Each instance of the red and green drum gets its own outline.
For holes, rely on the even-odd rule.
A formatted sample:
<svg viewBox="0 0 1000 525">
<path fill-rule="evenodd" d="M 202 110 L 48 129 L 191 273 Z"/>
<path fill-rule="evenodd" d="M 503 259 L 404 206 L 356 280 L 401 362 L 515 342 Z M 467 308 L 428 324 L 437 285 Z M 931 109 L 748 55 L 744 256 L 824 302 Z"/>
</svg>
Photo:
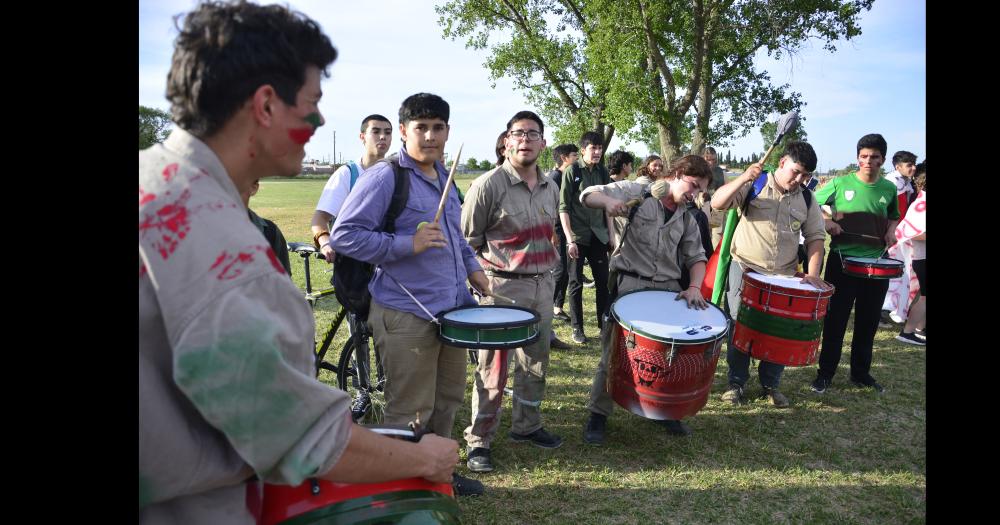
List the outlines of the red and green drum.
<svg viewBox="0 0 1000 525">
<path fill-rule="evenodd" d="M 741 299 L 733 335 L 733 344 L 736 349 L 757 359 L 787 366 L 805 366 L 815 364 L 818 358 L 824 320 L 834 288 L 831 284 L 828 289 L 820 290 L 809 284 L 800 282 L 804 274 L 799 273 L 794 276 L 775 276 L 746 271 L 743 276 Z"/>
</svg>

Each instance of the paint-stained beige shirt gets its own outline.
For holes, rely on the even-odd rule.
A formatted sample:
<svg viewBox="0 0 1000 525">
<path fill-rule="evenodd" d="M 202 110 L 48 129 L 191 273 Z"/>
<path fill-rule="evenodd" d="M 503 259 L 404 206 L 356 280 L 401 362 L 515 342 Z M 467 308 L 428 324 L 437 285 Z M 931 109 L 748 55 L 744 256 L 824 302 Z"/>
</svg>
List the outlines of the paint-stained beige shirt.
<svg viewBox="0 0 1000 525">
<path fill-rule="evenodd" d="M 139 369 L 139 523 L 255 524 L 250 508 L 260 501 L 259 484 L 245 481 L 255 474 L 268 483 L 299 484 L 309 476 L 328 471 L 339 459 L 350 436 L 349 396 L 314 379 L 314 318 L 301 292 L 292 284 L 263 235 L 250 221 L 237 190 L 217 156 L 204 143 L 183 130 L 175 129 L 164 143 L 139 152 Z"/>
<path fill-rule="evenodd" d="M 749 203 L 745 216 L 741 218 L 734 233 L 731 250 L 732 258 L 763 274 L 793 275 L 797 268 L 800 230 L 806 242 L 825 239 L 825 228 L 819 205 L 814 196 L 812 205 L 807 207 L 802 191 L 810 191 L 797 186 L 787 193 L 781 194 L 775 186 L 773 175 L 768 173 L 768 181 L 761 193 Z M 736 192 L 727 209 L 732 208 L 740 209 L 753 184 L 746 184 Z"/>
<path fill-rule="evenodd" d="M 629 227 L 626 239 L 615 248 L 610 263 L 611 269 L 632 272 L 655 281 L 678 281 L 681 276 L 681 264 L 688 268 L 698 262 L 707 260 L 696 221 L 687 206 L 680 206 L 668 221 L 664 222 L 666 215 L 663 206 L 657 198 L 647 198 L 642 201 Z M 588 187 L 581 193 L 581 202 L 591 192 L 600 192 L 607 196 L 624 201 L 641 198 L 647 185 L 628 181 L 619 181 L 612 184 Z"/>
<path fill-rule="evenodd" d="M 522 274 L 540 274 L 548 271 L 558 263 L 559 257 L 552 240 L 558 219 L 559 191 L 556 185 L 536 167 L 537 181 L 532 189 L 519 177 L 508 159 L 503 165 L 485 173 L 474 180 L 466 195 L 461 216 L 462 230 L 466 240 L 478 254 L 483 269 Z"/>
</svg>

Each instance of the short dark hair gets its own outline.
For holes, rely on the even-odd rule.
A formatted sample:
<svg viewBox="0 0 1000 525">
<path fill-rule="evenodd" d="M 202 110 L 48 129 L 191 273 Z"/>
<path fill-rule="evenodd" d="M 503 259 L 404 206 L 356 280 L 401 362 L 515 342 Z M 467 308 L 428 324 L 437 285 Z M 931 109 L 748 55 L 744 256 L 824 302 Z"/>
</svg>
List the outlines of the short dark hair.
<svg viewBox="0 0 1000 525">
<path fill-rule="evenodd" d="M 916 163 L 916 155 L 908 151 L 903 150 L 895 152 L 892 158 L 892 162 L 893 166 L 903 163 Z"/>
<path fill-rule="evenodd" d="M 361 127 L 360 131 L 363 133 L 366 132 L 368 122 L 373 121 L 380 121 L 391 122 L 389 119 L 379 114 L 371 114 L 363 119 L 361 123 Z"/>
<path fill-rule="evenodd" d="M 600 146 L 603 148 L 604 144 L 602 135 L 594 131 L 589 131 L 584 133 L 581 137 L 580 142 L 580 150 L 585 149 L 587 146 L 592 144 Z"/>
<path fill-rule="evenodd" d="M 709 146 L 704 149 L 702 154 L 711 153 L 714 155 L 719 156 L 714 148 L 714 147 Z"/>
<path fill-rule="evenodd" d="M 669 167 L 666 171 L 669 177 L 678 178 L 682 176 L 691 176 L 700 179 L 712 178 L 712 171 L 706 160 L 701 155 L 686 155 L 671 163 Z"/>
<path fill-rule="evenodd" d="M 812 146 L 806 142 L 800 141 L 792 141 L 787 144 L 784 151 L 783 156 L 787 156 L 795 163 L 801 164 L 806 169 L 808 173 L 812 173 L 816 169 L 817 163 L 817 156 Z"/>
<path fill-rule="evenodd" d="M 506 159 L 505 142 L 510 124 L 508 124 L 508 129 L 506 129 L 499 134 L 496 144 L 495 151 L 497 157 L 496 166 L 500 166 L 503 165 Z"/>
<path fill-rule="evenodd" d="M 438 118 L 448 123 L 450 115 L 450 106 L 444 99 L 437 95 L 426 93 L 417 93 L 406 98 L 401 105 L 399 112 L 399 123 L 405 125 L 411 120 L 420 119 L 431 119 Z"/>
<path fill-rule="evenodd" d="M 856 153 L 860 153 L 861 150 L 866 148 L 878 150 L 884 159 L 887 152 L 887 143 L 881 134 L 868 134 L 859 139 L 857 145 L 857 149 Z"/>
<path fill-rule="evenodd" d="M 563 157 L 567 156 L 573 153 L 578 153 L 579 151 L 578 147 L 574 144 L 568 143 L 557 146 L 553 149 L 553 155 L 556 162 L 561 165 L 563 161 Z"/>
<path fill-rule="evenodd" d="M 610 155 L 608 168 L 611 174 L 616 174 L 621 172 L 625 164 L 631 165 L 634 161 L 634 156 L 623 150 L 617 150 Z"/>
<path fill-rule="evenodd" d="M 510 131 L 513 124 L 518 121 L 523 120 L 532 120 L 539 125 L 539 131 L 544 137 L 544 124 L 541 118 L 533 112 L 529 111 L 520 111 L 513 116 L 506 124 L 506 131 Z"/>
<path fill-rule="evenodd" d="M 328 76 L 326 69 L 337 58 L 337 52 L 317 23 L 301 13 L 279 5 L 258 5 L 241 0 L 237 2 L 205 2 L 189 13 L 173 18 L 179 32 L 175 42 L 171 68 L 167 78 L 166 95 L 171 104 L 172 117 L 178 126 L 199 137 L 209 137 L 218 131 L 262 85 L 271 85 L 283 103 L 294 106 L 298 92 L 305 82 L 306 67 L 311 65 L 319 68 L 324 76 Z M 183 15 L 183 28 L 179 23 Z"/>
</svg>

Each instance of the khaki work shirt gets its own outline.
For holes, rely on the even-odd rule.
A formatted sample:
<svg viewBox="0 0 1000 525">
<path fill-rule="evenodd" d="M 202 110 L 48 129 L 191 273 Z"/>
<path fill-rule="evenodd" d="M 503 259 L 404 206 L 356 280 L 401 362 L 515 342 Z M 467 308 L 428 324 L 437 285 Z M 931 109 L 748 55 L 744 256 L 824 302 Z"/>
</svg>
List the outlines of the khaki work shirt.
<svg viewBox="0 0 1000 525">
<path fill-rule="evenodd" d="M 537 181 L 533 190 L 520 178 L 508 159 L 504 164 L 478 177 L 469 188 L 461 213 L 461 226 L 465 239 L 477 253 L 484 270 L 488 271 L 492 269 L 518 274 L 539 274 L 547 272 L 558 263 L 559 255 L 552 242 L 558 219 L 559 189 L 536 165 Z"/>
<path fill-rule="evenodd" d="M 775 185 L 773 175 L 768 173 L 768 181 L 761 193 L 750 202 L 734 233 L 731 251 L 733 259 L 761 273 L 783 275 L 795 274 L 798 263 L 798 249 L 800 230 L 804 237 L 806 246 L 812 241 L 825 239 L 825 228 L 819 205 L 815 200 L 808 208 L 799 186 L 784 194 L 780 193 Z M 740 209 L 753 184 L 746 184 L 736 192 L 727 209 L 734 208 Z"/>
<path fill-rule="evenodd" d="M 698 261 L 707 261 L 696 221 L 687 206 L 680 206 L 670 219 L 664 224 L 665 210 L 657 198 L 646 198 L 640 205 L 633 219 L 624 243 L 619 242 L 612 254 L 610 269 L 632 272 L 659 282 L 676 281 L 681 277 L 681 263 L 689 268 Z M 628 181 L 621 181 L 606 185 L 588 187 L 581 195 L 581 203 L 587 194 L 598 191 L 609 197 L 625 201 L 636 198 L 641 198 L 646 185 Z"/>
<path fill-rule="evenodd" d="M 608 243 L 609 235 L 604 210 L 588 208 L 575 199 L 575 195 L 580 195 L 582 191 L 591 186 L 603 184 L 612 181 L 605 166 L 598 164 L 588 167 L 582 157 L 575 165 L 564 173 L 560 193 L 559 212 L 569 213 L 572 232 L 572 237 L 566 240 L 589 246 L 592 238 L 596 237 L 597 241 L 601 243 Z M 580 173 L 577 179 L 575 172 Z"/>
</svg>

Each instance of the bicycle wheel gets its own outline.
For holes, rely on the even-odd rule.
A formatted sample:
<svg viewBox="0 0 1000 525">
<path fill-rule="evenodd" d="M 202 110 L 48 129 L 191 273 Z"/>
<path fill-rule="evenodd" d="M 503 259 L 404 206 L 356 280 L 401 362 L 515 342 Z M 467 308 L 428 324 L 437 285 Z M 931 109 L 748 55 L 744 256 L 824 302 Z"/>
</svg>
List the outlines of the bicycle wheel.
<svg viewBox="0 0 1000 525">
<path fill-rule="evenodd" d="M 384 393 L 385 375 L 376 350 L 369 345 L 369 336 L 355 333 L 345 344 L 339 360 L 337 375 L 338 386 L 349 394 L 352 400 L 351 411 L 353 420 L 357 423 L 379 424 L 383 422 L 385 403 Z"/>
</svg>

